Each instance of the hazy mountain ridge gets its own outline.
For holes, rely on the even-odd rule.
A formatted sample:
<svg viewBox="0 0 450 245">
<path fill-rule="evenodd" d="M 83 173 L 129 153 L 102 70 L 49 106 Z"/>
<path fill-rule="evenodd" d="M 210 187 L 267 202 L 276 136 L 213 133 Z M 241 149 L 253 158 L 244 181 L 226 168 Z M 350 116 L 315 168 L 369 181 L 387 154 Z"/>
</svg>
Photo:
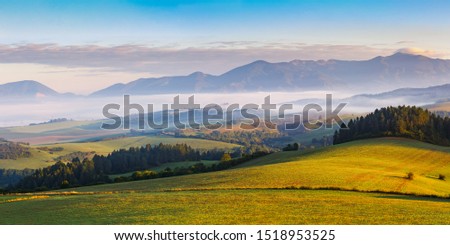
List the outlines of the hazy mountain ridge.
<svg viewBox="0 0 450 245">
<path fill-rule="evenodd" d="M 136 95 L 170 93 L 228 92 L 255 92 L 310 91 L 318 90 L 337 91 L 344 91 L 358 93 L 368 92 L 374 93 L 406 87 L 423 87 L 427 85 L 434 85 L 450 83 L 450 60 L 434 59 L 419 55 L 399 53 L 385 57 L 379 56 L 369 60 L 362 61 L 322 60 L 315 61 L 309 60 L 294 60 L 289 62 L 271 63 L 260 60 L 231 70 L 219 76 L 210 75 L 198 72 L 185 76 L 181 76 L 154 78 L 142 78 L 126 84 L 116 84 L 93 93 L 94 96 L 115 96 L 125 94 L 136 94 Z"/>
<path fill-rule="evenodd" d="M 34 99 L 50 97 L 76 97 L 76 95 L 72 93 L 60 93 L 39 82 L 32 80 L 25 80 L 3 84 L 0 84 L 0 98 L 27 99 Z"/>
<path fill-rule="evenodd" d="M 362 94 L 353 96 L 348 99 L 352 100 L 368 98 L 369 99 L 388 100 L 398 98 L 408 98 L 418 103 L 434 102 L 440 102 L 448 100 L 450 97 L 450 84 L 443 84 L 445 85 L 432 86 L 424 88 L 403 88 L 377 94 Z"/>
<path fill-rule="evenodd" d="M 182 93 L 227 93 L 250 92 L 272 92 L 341 91 L 355 94 L 368 93 L 378 93 L 403 88 L 432 86 L 450 83 L 450 60 L 434 59 L 419 55 L 400 53 L 385 57 L 379 56 L 369 60 L 361 61 L 326 60 L 294 60 L 289 62 L 271 63 L 260 60 L 238 67 L 218 76 L 211 75 L 200 72 L 195 72 L 186 76 L 172 76 L 157 78 L 142 78 L 125 84 L 119 83 L 95 92 L 90 95 L 95 97 L 122 96 L 123 94 L 140 95 Z M 29 98 L 67 96 L 75 96 L 69 93 L 61 94 L 46 86 L 34 81 L 27 80 L 0 85 L 0 97 L 25 97 Z M 378 97 L 389 97 L 391 93 L 401 94 L 408 90 L 400 90 L 374 95 Z M 439 88 L 433 93 L 440 98 L 447 98 Z M 423 96 L 422 91 L 418 90 L 414 96 Z M 408 89 L 409 93 L 414 93 L 415 89 Z M 425 95 L 432 98 L 432 95 Z"/>
<path fill-rule="evenodd" d="M 52 89 L 38 82 L 30 80 L 25 80 L 23 81 L 14 82 L 0 85 L 0 96 L 3 97 L 29 96 L 34 97 L 53 96 L 57 96 L 59 93 Z"/>
</svg>

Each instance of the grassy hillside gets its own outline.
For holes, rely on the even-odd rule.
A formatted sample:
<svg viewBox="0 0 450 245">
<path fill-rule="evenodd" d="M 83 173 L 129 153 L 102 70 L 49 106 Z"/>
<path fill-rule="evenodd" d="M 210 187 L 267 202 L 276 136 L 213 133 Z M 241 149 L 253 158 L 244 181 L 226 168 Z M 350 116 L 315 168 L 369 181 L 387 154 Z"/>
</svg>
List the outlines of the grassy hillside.
<svg viewBox="0 0 450 245">
<path fill-rule="evenodd" d="M 445 111 L 449 112 L 450 110 L 450 102 L 440 102 L 442 103 L 437 103 L 429 105 L 423 107 L 431 111 Z"/>
<path fill-rule="evenodd" d="M 148 144 L 152 144 L 153 145 L 161 143 L 166 144 L 181 144 L 185 143 L 193 148 L 200 149 L 212 149 L 217 148 L 230 149 L 235 147 L 239 147 L 239 145 L 215 141 L 199 139 L 189 138 L 176 138 L 169 136 L 139 136 L 135 137 L 131 137 L 121 138 L 110 140 L 104 140 L 95 142 L 73 143 L 65 143 L 53 145 L 48 146 L 59 146 L 64 147 L 68 151 L 72 152 L 77 151 L 91 151 L 93 150 L 100 154 L 106 154 L 112 152 L 112 150 L 124 148 L 134 147 L 141 146 Z"/>
<path fill-rule="evenodd" d="M 376 193 L 364 193 L 356 191 L 377 191 L 446 196 L 450 194 L 450 181 L 439 180 L 436 175 L 443 174 L 450 177 L 450 149 L 410 140 L 390 138 L 356 141 L 306 153 L 294 152 L 281 152 L 257 159 L 230 170 L 192 175 L 71 189 L 72 193 L 42 193 L 37 196 L 7 196 L 0 200 L 0 223 L 9 224 L 209 224 L 450 224 L 450 199 L 420 197 L 407 195 Z M 354 191 L 286 189 L 294 187 L 326 188 L 331 187 Z M 406 172 L 415 172 L 416 177 L 413 181 L 405 178 Z"/>
<path fill-rule="evenodd" d="M 380 191 L 410 193 L 447 196 L 450 194 L 450 180 L 444 181 L 437 179 L 440 173 L 450 178 L 450 148 L 437 146 L 412 140 L 392 138 L 362 140 L 322 149 L 307 153 L 293 152 L 280 152 L 254 160 L 232 170 L 171 178 L 142 181 L 127 183 L 81 188 L 77 191 L 120 191 L 127 190 L 150 191 L 158 191 L 171 189 L 262 188 L 311 187 L 317 188 L 324 187 L 336 187 L 346 189 L 354 189 L 368 191 Z M 405 178 L 407 172 L 413 172 L 416 176 L 414 180 L 409 180 Z"/>
<path fill-rule="evenodd" d="M 114 135 L 123 135 L 128 131 L 120 130 L 101 130 L 100 126 L 102 121 L 67 121 L 63 122 L 59 122 L 29 126 L 20 126 L 16 127 L 0 128 L 0 136 L 11 141 L 27 142 L 31 144 L 45 144 L 67 142 L 79 141 L 98 137 L 102 137 Z"/>
<path fill-rule="evenodd" d="M 0 197 L 0 224 L 302 224 L 450 224 L 450 201 L 430 198 L 420 198 L 397 195 L 335 191 L 281 190 L 217 190 L 212 191 L 147 192 L 143 193 L 110 193 L 62 196 L 42 196 L 38 198 L 32 196 L 22 197 Z"/>
<path fill-rule="evenodd" d="M 93 142 L 63 143 L 42 145 L 36 146 L 37 145 L 31 146 L 30 152 L 32 153 L 32 158 L 22 158 L 15 160 L 0 160 L 0 168 L 20 169 L 29 168 L 40 168 L 54 164 L 56 157 L 63 156 L 73 152 L 88 152 L 95 151 L 96 154 L 101 154 L 105 155 L 117 149 L 142 146 L 148 144 L 160 144 L 158 143 L 170 144 L 185 143 L 193 148 L 204 149 L 212 149 L 216 148 L 225 149 L 231 149 L 239 146 L 235 144 L 232 144 L 215 141 L 199 139 L 180 138 L 176 138 L 168 136 L 139 136 L 135 137 L 120 138 L 109 140 L 105 140 Z M 46 147 L 50 148 L 59 147 L 63 147 L 65 150 L 51 153 L 47 151 L 39 150 L 38 147 Z"/>
</svg>

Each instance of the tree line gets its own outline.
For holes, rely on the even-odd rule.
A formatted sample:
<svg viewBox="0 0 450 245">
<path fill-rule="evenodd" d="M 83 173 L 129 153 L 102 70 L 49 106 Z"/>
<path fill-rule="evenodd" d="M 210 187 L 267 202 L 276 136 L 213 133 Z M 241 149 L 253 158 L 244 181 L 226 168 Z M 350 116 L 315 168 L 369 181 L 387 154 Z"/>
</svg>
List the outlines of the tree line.
<svg viewBox="0 0 450 245">
<path fill-rule="evenodd" d="M 30 169 L 17 170 L 15 169 L 0 169 L 0 189 L 3 188 L 10 188 L 13 186 L 23 178 L 26 176 L 31 175 L 36 170 Z"/>
<path fill-rule="evenodd" d="M 108 175 L 125 173 L 144 170 L 170 162 L 212 160 L 219 160 L 227 153 L 223 150 L 214 149 L 209 151 L 200 152 L 185 144 L 168 145 L 163 143 L 154 146 L 148 145 L 141 147 L 132 147 L 125 149 L 114 151 L 106 156 L 96 155 L 91 160 L 87 159 L 81 160 L 76 158 L 66 164 L 60 161 L 51 166 L 36 170 L 33 174 L 25 177 L 16 184 L 13 189 L 25 191 L 42 190 L 63 188 L 106 183 L 112 182 Z M 158 177 L 164 177 L 178 175 L 183 171 L 187 173 L 191 171 L 179 169 L 175 172 L 171 170 L 166 169 L 165 173 L 161 173 Z M 234 156 L 238 157 L 233 152 Z"/>
<path fill-rule="evenodd" d="M 419 107 L 411 106 L 400 106 L 398 107 L 391 107 L 376 109 L 373 113 L 350 120 L 347 125 L 343 124 L 339 130 L 335 131 L 333 139 L 333 144 L 338 144 L 358 139 L 389 136 L 404 137 L 439 145 L 450 146 L 450 118 L 437 115 Z"/>
<path fill-rule="evenodd" d="M 222 159 L 219 163 L 208 166 L 200 162 L 196 164 L 186 167 L 177 167 L 173 169 L 167 168 L 160 172 L 150 171 L 151 170 L 135 171 L 132 175 L 127 177 L 123 176 L 116 178 L 113 182 L 119 182 L 132 181 L 165 177 L 177 176 L 184 175 L 210 172 L 224 170 L 238 165 L 256 158 L 270 154 L 267 152 L 262 151 L 260 152 L 256 152 L 249 155 L 244 155 L 241 157 L 233 159 L 227 158 L 222 157 Z M 226 156 L 227 152 L 223 155 Z"/>
</svg>

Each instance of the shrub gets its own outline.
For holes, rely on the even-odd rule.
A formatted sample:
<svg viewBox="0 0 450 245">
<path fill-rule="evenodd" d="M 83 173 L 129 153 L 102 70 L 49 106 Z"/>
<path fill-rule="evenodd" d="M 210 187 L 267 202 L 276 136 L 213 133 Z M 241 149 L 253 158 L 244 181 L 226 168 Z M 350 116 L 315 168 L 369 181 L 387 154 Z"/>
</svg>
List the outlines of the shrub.
<svg viewBox="0 0 450 245">
<path fill-rule="evenodd" d="M 64 189 L 65 188 L 69 188 L 70 186 L 69 181 L 67 180 L 63 180 L 65 181 L 62 181 L 60 188 Z"/>
<path fill-rule="evenodd" d="M 221 159 L 219 160 L 222 162 L 226 162 L 231 160 L 232 159 L 230 154 L 228 153 L 224 153 Z"/>
<path fill-rule="evenodd" d="M 414 173 L 410 172 L 408 172 L 406 178 L 406 179 L 411 180 L 415 179 L 414 178 Z"/>
<path fill-rule="evenodd" d="M 438 180 L 444 180 L 445 182 L 446 176 L 442 174 L 439 174 L 438 178 L 440 179 Z"/>
</svg>

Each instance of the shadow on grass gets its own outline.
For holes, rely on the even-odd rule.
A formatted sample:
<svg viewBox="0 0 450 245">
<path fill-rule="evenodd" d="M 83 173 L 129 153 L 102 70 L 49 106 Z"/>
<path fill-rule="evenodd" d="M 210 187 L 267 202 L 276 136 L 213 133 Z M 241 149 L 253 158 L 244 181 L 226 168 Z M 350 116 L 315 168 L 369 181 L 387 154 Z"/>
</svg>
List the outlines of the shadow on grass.
<svg viewBox="0 0 450 245">
<path fill-rule="evenodd" d="M 402 200 L 417 201 L 440 202 L 449 203 L 450 203 L 450 199 L 446 199 L 431 197 L 409 196 L 411 195 L 383 195 L 381 196 L 375 196 L 375 198 L 390 199 Z"/>
<path fill-rule="evenodd" d="M 393 175 L 389 175 L 386 177 L 394 178 L 403 179 L 407 179 L 406 175 L 404 176 L 397 176 Z"/>
<path fill-rule="evenodd" d="M 445 178 L 445 177 L 444 175 L 444 179 L 441 179 L 439 176 L 427 175 L 424 177 L 428 178 L 441 181 L 446 181 Z"/>
<path fill-rule="evenodd" d="M 273 153 L 266 156 L 249 161 L 234 167 L 231 169 L 241 168 L 261 166 L 269 165 L 273 165 L 277 164 L 290 162 L 300 160 L 298 159 L 303 159 L 308 156 L 314 154 L 319 154 L 331 148 L 329 147 L 323 147 L 323 148 L 303 150 L 304 151 L 285 151 Z"/>
</svg>

